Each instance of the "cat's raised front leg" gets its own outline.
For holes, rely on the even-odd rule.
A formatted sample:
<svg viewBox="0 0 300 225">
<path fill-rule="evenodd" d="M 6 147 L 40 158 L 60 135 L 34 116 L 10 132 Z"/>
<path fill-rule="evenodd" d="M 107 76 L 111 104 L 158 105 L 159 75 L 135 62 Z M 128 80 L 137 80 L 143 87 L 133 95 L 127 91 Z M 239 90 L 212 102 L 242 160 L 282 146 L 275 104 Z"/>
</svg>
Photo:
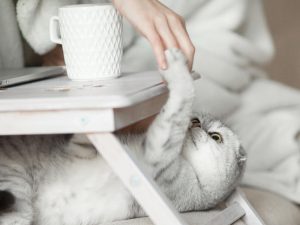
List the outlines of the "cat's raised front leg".
<svg viewBox="0 0 300 225">
<path fill-rule="evenodd" d="M 194 89 L 193 80 L 186 64 L 186 59 L 180 50 L 176 49 L 166 50 L 166 56 L 168 63 L 168 69 L 160 72 L 167 83 L 169 91 L 169 97 L 166 103 L 147 131 L 143 144 L 144 161 L 154 168 L 154 176 L 167 166 L 180 154 L 188 126 L 190 121 L 192 106 L 194 98 Z"/>
</svg>

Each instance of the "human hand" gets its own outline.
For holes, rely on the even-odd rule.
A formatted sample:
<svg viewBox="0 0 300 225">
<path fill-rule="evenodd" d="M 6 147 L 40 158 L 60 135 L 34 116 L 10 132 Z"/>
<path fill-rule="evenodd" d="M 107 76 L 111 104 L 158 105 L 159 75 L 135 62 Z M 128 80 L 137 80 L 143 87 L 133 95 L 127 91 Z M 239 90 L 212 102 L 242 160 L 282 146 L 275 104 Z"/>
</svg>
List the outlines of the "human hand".
<svg viewBox="0 0 300 225">
<path fill-rule="evenodd" d="M 61 66 L 65 65 L 65 63 L 63 53 L 62 47 L 57 45 L 54 49 L 42 56 L 42 65 L 45 66 Z"/>
<path fill-rule="evenodd" d="M 181 17 L 161 3 L 157 0 L 112 0 L 115 6 L 123 16 L 127 18 L 132 25 L 146 38 L 147 38 L 152 46 L 154 52 L 160 69 L 167 69 L 167 64 L 164 52 L 166 49 L 173 48 L 180 48 L 188 60 L 188 64 L 190 71 L 192 68 L 195 49 L 186 30 L 184 21 Z"/>
</svg>

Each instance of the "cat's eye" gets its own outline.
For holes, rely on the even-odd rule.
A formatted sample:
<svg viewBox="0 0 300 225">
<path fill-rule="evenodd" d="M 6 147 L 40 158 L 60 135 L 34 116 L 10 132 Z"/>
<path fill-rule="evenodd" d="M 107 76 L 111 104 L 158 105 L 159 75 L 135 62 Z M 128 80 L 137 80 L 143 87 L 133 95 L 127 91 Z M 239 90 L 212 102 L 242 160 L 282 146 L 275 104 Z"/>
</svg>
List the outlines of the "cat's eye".
<svg viewBox="0 0 300 225">
<path fill-rule="evenodd" d="M 213 140 L 214 140 L 218 143 L 222 143 L 223 142 L 223 138 L 222 138 L 221 134 L 220 134 L 216 132 L 211 132 L 213 133 L 209 133 L 209 134 Z"/>
<path fill-rule="evenodd" d="M 191 128 L 198 127 L 202 128 L 201 127 L 201 123 L 199 119 L 198 118 L 194 118 L 191 120 L 192 124 Z"/>
</svg>

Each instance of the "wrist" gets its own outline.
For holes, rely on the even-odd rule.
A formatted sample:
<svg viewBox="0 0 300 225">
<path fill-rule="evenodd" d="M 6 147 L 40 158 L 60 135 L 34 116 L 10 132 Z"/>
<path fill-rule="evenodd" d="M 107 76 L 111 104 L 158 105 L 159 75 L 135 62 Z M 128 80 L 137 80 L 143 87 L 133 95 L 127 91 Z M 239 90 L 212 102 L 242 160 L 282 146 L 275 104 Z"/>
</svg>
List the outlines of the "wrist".
<svg viewBox="0 0 300 225">
<path fill-rule="evenodd" d="M 123 3 L 123 0 L 111 0 L 113 5 L 118 9 L 120 8 Z"/>
</svg>

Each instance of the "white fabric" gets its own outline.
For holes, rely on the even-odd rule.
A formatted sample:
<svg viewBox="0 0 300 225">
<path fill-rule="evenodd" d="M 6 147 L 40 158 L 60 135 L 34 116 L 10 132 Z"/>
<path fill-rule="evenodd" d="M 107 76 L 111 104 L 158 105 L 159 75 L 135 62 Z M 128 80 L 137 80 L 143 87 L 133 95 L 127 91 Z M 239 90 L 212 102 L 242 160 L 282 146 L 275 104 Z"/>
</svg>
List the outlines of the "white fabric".
<svg viewBox="0 0 300 225">
<path fill-rule="evenodd" d="M 300 92 L 274 82 L 267 80 L 257 80 L 242 94 L 243 106 L 228 120 L 238 132 L 247 150 L 248 156 L 247 169 L 243 181 L 244 184 L 263 188 L 283 195 L 299 204 L 300 202 Z"/>
<path fill-rule="evenodd" d="M 7 68 L 17 68 L 23 66 L 23 52 L 20 35 L 18 29 L 17 25 L 15 9 L 12 0 L 1 0 L 0 3 L 0 68 L 6 67 Z"/>
<path fill-rule="evenodd" d="M 34 49 L 38 54 L 44 54 L 50 50 L 55 47 L 55 44 L 50 41 L 49 31 L 49 27 L 48 25 L 50 17 L 57 14 L 57 9 L 63 5 L 72 4 L 79 2 L 79 0 L 48 0 L 44 1 L 36 0 L 19 0 L 17 4 L 17 16 L 21 31 L 28 42 Z"/>
<path fill-rule="evenodd" d="M 194 69 L 201 73 L 203 78 L 196 82 L 197 94 L 195 105 L 195 110 L 205 110 L 217 116 L 225 118 L 236 130 L 239 134 L 249 155 L 248 166 L 242 183 L 274 191 L 300 204 L 300 149 L 299 145 L 300 119 L 300 92 L 265 79 L 265 75 L 261 67 L 272 59 L 274 51 L 271 39 L 262 12 L 262 4 L 260 0 L 188 0 L 164 0 L 161 1 L 185 17 L 189 32 L 197 50 L 195 58 Z M 18 4 L 18 20 L 24 36 L 37 53 L 44 53 L 54 46 L 48 38 L 48 23 L 50 16 L 57 13 L 57 9 L 60 5 L 78 2 L 77 0 L 20 0 Z M 152 51 L 147 41 L 136 34 L 126 22 L 125 26 L 123 70 L 130 71 L 156 69 L 155 61 Z"/>
</svg>

